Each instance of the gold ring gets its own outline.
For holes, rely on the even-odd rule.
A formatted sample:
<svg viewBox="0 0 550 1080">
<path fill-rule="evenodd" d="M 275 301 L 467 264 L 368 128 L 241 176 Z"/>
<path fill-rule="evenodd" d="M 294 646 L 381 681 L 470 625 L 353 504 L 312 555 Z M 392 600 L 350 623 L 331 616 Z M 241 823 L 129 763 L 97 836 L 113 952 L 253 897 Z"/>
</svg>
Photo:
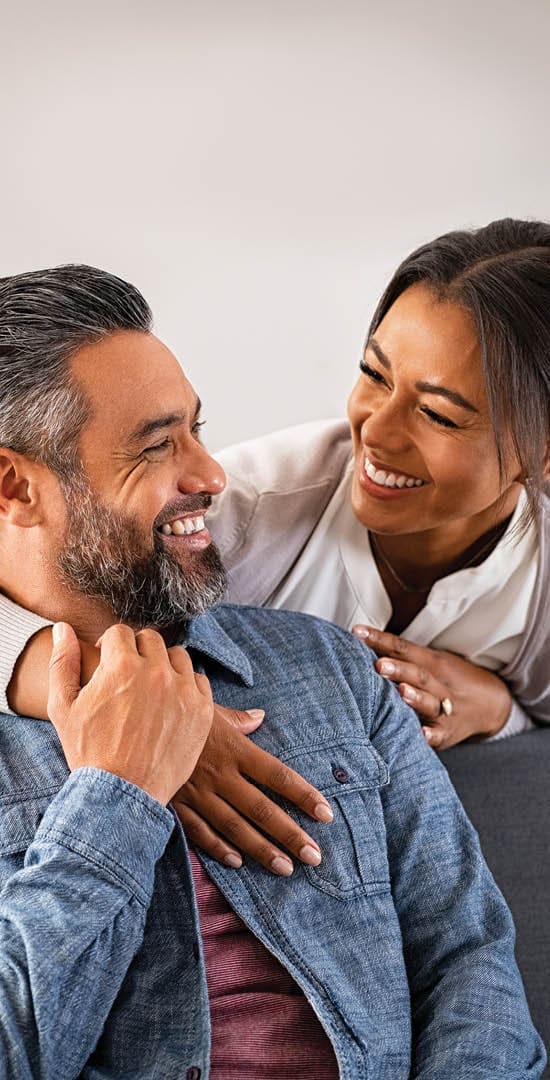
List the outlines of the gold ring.
<svg viewBox="0 0 550 1080">
<path fill-rule="evenodd" d="M 442 713 L 447 716 L 451 716 L 453 712 L 453 705 L 451 700 L 448 696 L 440 700 L 440 714 Z"/>
</svg>

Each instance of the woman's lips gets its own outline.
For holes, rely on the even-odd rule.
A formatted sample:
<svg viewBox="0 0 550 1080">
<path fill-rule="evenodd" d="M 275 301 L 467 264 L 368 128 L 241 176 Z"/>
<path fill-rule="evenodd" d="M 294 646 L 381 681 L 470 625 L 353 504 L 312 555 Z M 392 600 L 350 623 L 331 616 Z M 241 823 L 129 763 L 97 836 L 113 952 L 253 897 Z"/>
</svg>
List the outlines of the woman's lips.
<svg viewBox="0 0 550 1080">
<path fill-rule="evenodd" d="M 370 460 L 364 451 L 360 459 L 358 478 L 360 486 L 371 496 L 378 499 L 387 500 L 398 499 L 403 496 L 417 493 L 425 486 L 426 482 L 409 474 L 400 473 L 387 467 L 383 467 L 376 462 Z M 390 484 L 386 485 L 381 479 L 381 474 L 385 474 L 390 480 Z M 367 468 L 378 476 L 378 482 L 368 475 Z"/>
</svg>

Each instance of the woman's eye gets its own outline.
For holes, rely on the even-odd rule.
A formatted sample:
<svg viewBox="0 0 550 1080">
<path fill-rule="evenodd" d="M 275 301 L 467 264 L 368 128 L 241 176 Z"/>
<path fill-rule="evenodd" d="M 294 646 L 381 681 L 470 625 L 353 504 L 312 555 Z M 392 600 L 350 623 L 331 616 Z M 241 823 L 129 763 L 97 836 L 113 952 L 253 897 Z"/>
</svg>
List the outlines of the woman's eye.
<svg viewBox="0 0 550 1080">
<path fill-rule="evenodd" d="M 458 425 L 446 417 L 426 407 L 422 407 L 422 412 L 433 422 L 444 427 L 456 429 Z"/>
<path fill-rule="evenodd" d="M 369 378 L 373 381 L 377 383 L 385 385 L 386 381 L 380 372 L 373 368 L 368 365 L 365 360 L 361 360 L 359 366 L 361 371 Z"/>
</svg>

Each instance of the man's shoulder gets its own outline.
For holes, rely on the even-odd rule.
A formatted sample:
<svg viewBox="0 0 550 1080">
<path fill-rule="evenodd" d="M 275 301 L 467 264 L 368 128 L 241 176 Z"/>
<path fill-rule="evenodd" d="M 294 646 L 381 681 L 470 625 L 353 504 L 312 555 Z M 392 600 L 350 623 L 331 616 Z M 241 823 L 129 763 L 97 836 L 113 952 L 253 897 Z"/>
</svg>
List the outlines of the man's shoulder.
<svg viewBox="0 0 550 1080">
<path fill-rule="evenodd" d="M 297 611 L 237 604 L 222 604 L 215 612 L 216 619 L 231 638 L 252 661 L 256 656 L 264 668 L 269 656 L 279 665 L 284 662 L 303 669 L 323 665 L 334 672 L 358 671 L 362 676 L 367 672 L 374 674 L 371 661 L 373 656 L 369 649 L 349 632 L 329 621 L 313 615 Z"/>
<path fill-rule="evenodd" d="M 304 632 L 306 628 L 313 632 L 348 641 L 355 640 L 353 635 L 332 622 L 318 616 L 299 611 L 282 608 L 278 609 L 250 604 L 222 603 L 212 611 L 217 620 L 223 622 L 225 630 L 229 631 L 230 625 L 239 626 L 253 623 L 266 628 L 284 625 L 292 633 Z"/>
<path fill-rule="evenodd" d="M 214 697 L 220 691 L 221 703 L 236 708 L 261 707 L 266 710 L 266 722 L 254 736 L 265 749 L 280 757 L 297 748 L 341 746 L 348 740 L 363 754 L 371 744 L 390 770 L 397 761 L 400 768 L 422 758 L 425 764 L 427 746 L 414 713 L 403 701 L 392 683 L 376 673 L 374 653 L 358 639 L 338 626 L 314 616 L 299 612 L 240 605 L 222 605 L 216 612 L 217 625 L 248 662 L 250 677 L 244 699 L 240 687 L 231 679 L 214 677 Z"/>
</svg>

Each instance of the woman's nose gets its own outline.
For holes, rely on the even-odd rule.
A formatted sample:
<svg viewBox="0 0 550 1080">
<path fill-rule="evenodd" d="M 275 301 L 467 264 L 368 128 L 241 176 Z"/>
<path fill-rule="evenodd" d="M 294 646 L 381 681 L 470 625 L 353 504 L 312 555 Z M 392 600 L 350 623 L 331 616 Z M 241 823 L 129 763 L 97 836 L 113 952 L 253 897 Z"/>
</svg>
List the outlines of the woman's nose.
<svg viewBox="0 0 550 1080">
<path fill-rule="evenodd" d="M 384 402 L 377 405 L 365 418 L 361 427 L 361 441 L 372 448 L 379 447 L 384 447 L 390 450 L 402 449 L 410 444 L 410 439 L 406 409 L 393 397 L 388 397 Z"/>
</svg>

